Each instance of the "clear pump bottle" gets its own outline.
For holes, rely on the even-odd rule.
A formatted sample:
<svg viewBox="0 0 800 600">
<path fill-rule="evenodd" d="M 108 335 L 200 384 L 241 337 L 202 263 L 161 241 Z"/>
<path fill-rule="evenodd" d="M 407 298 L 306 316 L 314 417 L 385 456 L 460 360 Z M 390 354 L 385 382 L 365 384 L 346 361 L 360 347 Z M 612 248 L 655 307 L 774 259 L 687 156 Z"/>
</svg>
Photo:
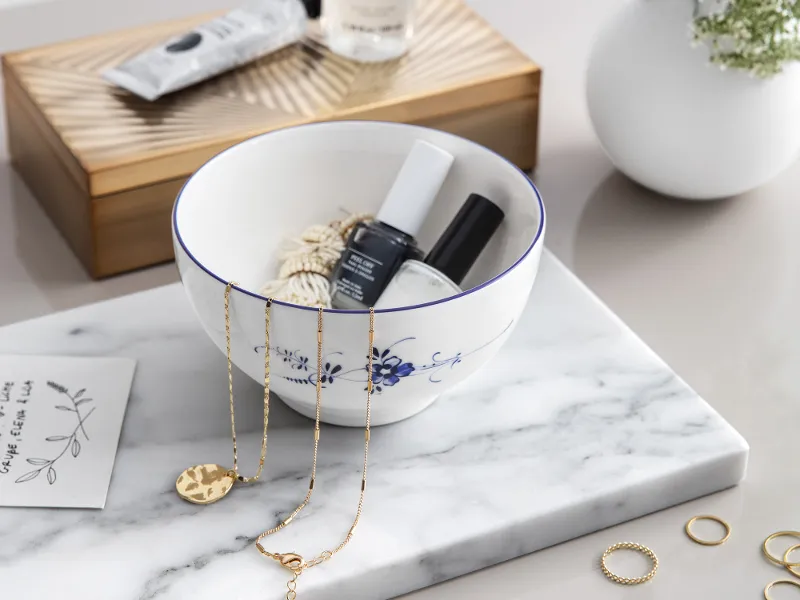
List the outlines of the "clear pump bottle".
<svg viewBox="0 0 800 600">
<path fill-rule="evenodd" d="M 413 32 L 413 17 L 415 10 L 416 0 L 322 0 L 322 25 L 327 44 L 333 52 L 348 58 L 361 62 L 380 62 L 398 58 L 407 52 Z"/>
</svg>

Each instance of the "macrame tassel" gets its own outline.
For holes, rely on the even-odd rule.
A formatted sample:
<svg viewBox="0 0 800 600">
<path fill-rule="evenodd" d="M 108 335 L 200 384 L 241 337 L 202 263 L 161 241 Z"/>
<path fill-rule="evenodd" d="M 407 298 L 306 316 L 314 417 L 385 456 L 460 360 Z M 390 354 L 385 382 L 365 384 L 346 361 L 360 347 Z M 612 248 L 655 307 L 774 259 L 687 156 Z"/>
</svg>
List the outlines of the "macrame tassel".
<svg viewBox="0 0 800 600">
<path fill-rule="evenodd" d="M 345 244 L 353 228 L 360 222 L 372 219 L 371 215 L 364 213 L 350 215 L 345 220 L 331 222 L 327 225 L 314 225 L 305 230 L 298 239 L 291 240 L 279 255 L 282 264 L 276 280 L 267 283 L 259 290 L 262 295 L 295 304 L 316 307 L 322 306 L 327 308 L 331 306 L 330 286 L 329 278 L 333 269 L 345 248 Z"/>
</svg>

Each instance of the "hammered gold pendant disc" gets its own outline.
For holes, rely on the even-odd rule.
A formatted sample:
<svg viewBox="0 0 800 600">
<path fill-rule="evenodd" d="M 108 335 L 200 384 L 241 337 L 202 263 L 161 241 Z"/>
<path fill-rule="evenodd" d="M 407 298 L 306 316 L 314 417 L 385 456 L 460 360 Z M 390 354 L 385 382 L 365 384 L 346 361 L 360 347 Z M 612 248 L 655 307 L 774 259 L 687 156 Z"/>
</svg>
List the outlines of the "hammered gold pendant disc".
<svg viewBox="0 0 800 600">
<path fill-rule="evenodd" d="M 216 464 L 204 464 L 193 466 L 183 471 L 176 481 L 176 488 L 180 497 L 189 502 L 197 504 L 209 504 L 215 502 L 225 496 L 233 486 L 234 480 L 229 469 Z"/>
</svg>

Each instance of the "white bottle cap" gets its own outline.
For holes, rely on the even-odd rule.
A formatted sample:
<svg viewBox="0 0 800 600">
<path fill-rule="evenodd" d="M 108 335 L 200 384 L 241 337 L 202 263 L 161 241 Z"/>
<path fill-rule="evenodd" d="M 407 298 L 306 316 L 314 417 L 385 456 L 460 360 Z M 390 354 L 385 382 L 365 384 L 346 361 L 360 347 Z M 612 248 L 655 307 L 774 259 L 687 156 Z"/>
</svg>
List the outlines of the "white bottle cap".
<svg viewBox="0 0 800 600">
<path fill-rule="evenodd" d="M 413 237 L 416 236 L 446 177 L 454 158 L 451 154 L 427 142 L 418 140 L 411 149 L 376 217 L 378 221 L 385 223 Z"/>
</svg>

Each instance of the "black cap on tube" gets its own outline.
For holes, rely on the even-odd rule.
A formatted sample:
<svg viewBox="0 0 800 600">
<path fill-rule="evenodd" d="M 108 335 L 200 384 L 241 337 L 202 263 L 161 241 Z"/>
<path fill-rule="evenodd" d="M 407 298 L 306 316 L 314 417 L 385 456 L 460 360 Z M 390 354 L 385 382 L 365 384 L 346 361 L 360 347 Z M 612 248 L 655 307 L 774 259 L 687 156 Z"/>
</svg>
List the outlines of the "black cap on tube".
<svg viewBox="0 0 800 600">
<path fill-rule="evenodd" d="M 459 285 L 503 220 L 505 214 L 497 205 L 479 194 L 473 193 L 468 198 L 425 259 L 425 263 L 443 273 L 455 283 Z"/>
<path fill-rule="evenodd" d="M 320 17 L 321 11 L 321 0 L 301 0 L 305 6 L 309 19 L 316 19 Z"/>
</svg>

